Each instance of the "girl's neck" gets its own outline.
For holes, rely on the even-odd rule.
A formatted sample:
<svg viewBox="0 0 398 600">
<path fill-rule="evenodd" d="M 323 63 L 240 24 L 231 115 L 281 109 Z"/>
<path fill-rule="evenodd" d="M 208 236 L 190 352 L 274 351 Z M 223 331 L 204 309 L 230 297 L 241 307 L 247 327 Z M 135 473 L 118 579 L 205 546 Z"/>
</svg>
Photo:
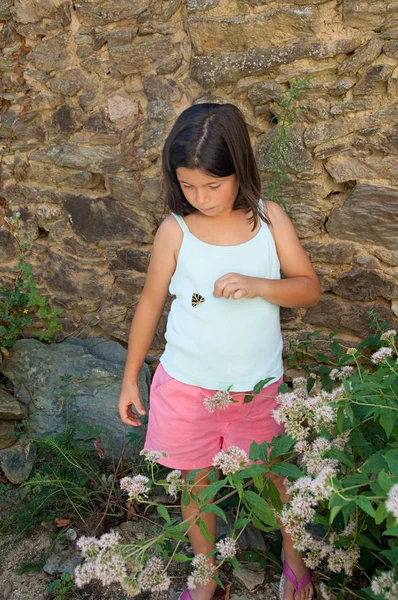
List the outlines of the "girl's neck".
<svg viewBox="0 0 398 600">
<path fill-rule="evenodd" d="M 257 234 L 261 226 L 261 223 L 254 231 L 250 222 L 250 213 L 247 213 L 242 210 L 234 210 L 229 214 L 225 214 L 218 216 L 212 217 L 204 215 L 197 211 L 185 217 L 185 221 L 192 235 L 204 242 L 212 245 L 229 246 L 238 245 L 247 242 Z"/>
</svg>

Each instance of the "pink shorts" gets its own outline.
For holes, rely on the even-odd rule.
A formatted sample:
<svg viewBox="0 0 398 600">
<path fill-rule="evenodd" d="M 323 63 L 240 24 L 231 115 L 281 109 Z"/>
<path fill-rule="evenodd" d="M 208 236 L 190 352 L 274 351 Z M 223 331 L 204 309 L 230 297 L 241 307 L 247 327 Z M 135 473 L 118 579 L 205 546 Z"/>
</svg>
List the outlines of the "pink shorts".
<svg viewBox="0 0 398 600">
<path fill-rule="evenodd" d="M 261 443 L 265 441 L 270 442 L 273 437 L 284 432 L 283 425 L 277 425 L 270 411 L 278 407 L 275 398 L 282 379 L 266 387 L 249 403 L 243 404 L 245 394 L 251 392 L 235 392 L 230 394 L 240 403 L 231 403 L 223 410 L 216 408 L 212 414 L 204 407 L 204 399 L 215 394 L 217 390 L 210 390 L 180 382 L 168 375 L 160 363 L 154 376 L 151 388 L 149 419 L 147 433 L 144 447 L 149 450 L 167 451 L 168 457 L 157 462 L 172 469 L 193 470 L 211 466 L 213 458 L 220 450 L 235 445 L 249 453 L 250 444 L 254 441 Z"/>
</svg>

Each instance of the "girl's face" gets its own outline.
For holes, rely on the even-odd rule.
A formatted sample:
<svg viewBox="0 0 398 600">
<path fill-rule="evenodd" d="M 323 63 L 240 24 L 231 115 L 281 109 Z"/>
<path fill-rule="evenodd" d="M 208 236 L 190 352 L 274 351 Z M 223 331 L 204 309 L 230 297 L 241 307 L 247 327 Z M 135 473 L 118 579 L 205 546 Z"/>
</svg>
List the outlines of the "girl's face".
<svg viewBox="0 0 398 600">
<path fill-rule="evenodd" d="M 239 189 L 239 185 L 236 173 L 226 177 L 218 177 L 210 175 L 199 169 L 190 169 L 183 167 L 176 168 L 176 175 L 183 193 L 187 201 L 196 209 L 205 215 L 216 216 L 227 215 L 232 211 Z"/>
</svg>

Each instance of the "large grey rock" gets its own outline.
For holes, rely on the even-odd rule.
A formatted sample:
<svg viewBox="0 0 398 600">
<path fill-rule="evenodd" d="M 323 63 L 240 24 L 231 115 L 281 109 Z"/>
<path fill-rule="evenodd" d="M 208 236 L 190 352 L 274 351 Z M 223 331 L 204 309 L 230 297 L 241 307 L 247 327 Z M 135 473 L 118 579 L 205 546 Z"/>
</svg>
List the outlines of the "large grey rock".
<svg viewBox="0 0 398 600">
<path fill-rule="evenodd" d="M 117 71 L 123 75 L 127 75 L 149 70 L 154 69 L 160 74 L 173 73 L 181 63 L 182 57 L 180 49 L 178 45 L 172 42 L 171 36 L 164 36 L 159 39 L 134 43 L 130 45 L 109 48 L 109 57 L 114 64 Z"/>
<path fill-rule="evenodd" d="M 43 567 L 43 570 L 50 575 L 54 575 L 60 573 L 68 573 L 72 575 L 76 567 L 83 561 L 83 557 L 79 551 L 74 540 L 69 540 L 66 536 L 57 541 L 46 561 Z"/>
<path fill-rule="evenodd" d="M 289 215 L 293 223 L 297 233 L 300 238 L 310 237 L 318 234 L 322 232 L 325 219 L 324 215 L 320 210 L 304 204 L 294 204 L 289 209 Z"/>
<path fill-rule="evenodd" d="M 264 582 L 265 576 L 265 570 L 257 563 L 249 563 L 246 565 L 241 565 L 240 570 L 234 569 L 233 573 L 235 578 L 244 585 L 244 587 L 250 591 L 253 590 Z"/>
<path fill-rule="evenodd" d="M 323 243 L 314 241 L 306 242 L 304 241 L 302 245 L 309 255 L 312 262 L 323 262 L 335 264 L 350 264 L 354 259 L 358 252 L 358 250 L 355 245 L 347 242 L 333 243 Z"/>
<path fill-rule="evenodd" d="M 16 433 L 15 429 L 16 421 L 8 419 L 6 420 L 0 420 L 0 450 L 7 448 L 11 446 L 15 443 L 16 439 Z"/>
<path fill-rule="evenodd" d="M 345 24 L 354 28 L 362 28 L 374 31 L 384 24 L 389 11 L 389 6 L 391 6 L 391 17 L 394 11 L 393 2 L 389 3 L 384 0 L 376 0 L 372 2 L 368 0 L 343 0 L 343 16 Z"/>
<path fill-rule="evenodd" d="M 398 238 L 397 234 L 398 226 L 398 191 L 394 189 L 378 186 L 358 184 L 353 191 L 347 198 L 342 206 L 333 210 L 326 224 L 328 232 L 334 237 L 358 242 L 364 244 L 371 244 L 384 247 L 390 250 L 398 250 Z"/>
<path fill-rule="evenodd" d="M 255 49 L 244 52 L 232 52 L 220 54 L 193 57 L 191 64 L 191 77 L 207 88 L 226 83 L 234 83 L 242 77 L 265 74 L 275 67 L 284 64 L 288 64 L 304 58 L 319 59 L 332 57 L 344 53 L 349 53 L 356 49 L 360 42 L 354 39 L 345 39 L 326 42 L 301 43 L 285 46 L 277 46 L 265 49 Z"/>
<path fill-rule="evenodd" d="M 18 340 L 12 348 L 9 355 L 1 366 L 1 370 L 13 383 L 16 397 L 25 405 L 29 413 L 29 428 L 33 435 L 42 436 L 64 430 L 67 417 L 72 426 L 88 425 L 91 429 L 93 440 L 100 434 L 108 457 L 120 454 L 127 429 L 122 423 L 118 414 L 117 403 L 122 380 L 126 350 L 117 343 L 98 338 L 85 340 L 72 340 L 56 344 L 45 344 L 33 339 Z M 139 375 L 139 388 L 143 403 L 148 409 L 148 368 L 145 364 Z M 126 459 L 133 450 L 137 454 L 142 446 L 132 444 L 127 441 Z M 144 425 L 133 430 L 142 437 L 144 431 Z M 78 431 L 77 436 L 82 438 L 83 433 Z"/>
</svg>

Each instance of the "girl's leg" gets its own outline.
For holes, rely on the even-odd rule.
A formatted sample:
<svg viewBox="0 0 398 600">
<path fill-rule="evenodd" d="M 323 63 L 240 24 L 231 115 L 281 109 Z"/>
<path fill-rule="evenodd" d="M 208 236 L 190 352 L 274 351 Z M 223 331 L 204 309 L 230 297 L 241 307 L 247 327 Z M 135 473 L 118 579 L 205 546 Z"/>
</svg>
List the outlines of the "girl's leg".
<svg viewBox="0 0 398 600">
<path fill-rule="evenodd" d="M 281 530 L 283 539 L 283 547 L 285 560 L 294 573 L 298 580 L 300 580 L 306 572 L 307 568 L 304 563 L 302 553 L 296 553 L 293 546 L 293 542 L 291 537 L 281 526 Z M 285 503 L 289 500 L 283 481 L 285 477 L 279 476 L 271 475 L 272 479 L 279 491 L 282 502 Z M 311 598 L 314 592 L 312 584 L 309 583 L 294 596 L 294 600 L 307 600 Z M 290 581 L 286 581 L 283 600 L 292 600 L 294 592 L 294 588 Z"/>
<path fill-rule="evenodd" d="M 207 541 L 202 535 L 198 526 L 194 525 L 189 529 L 188 534 L 195 555 L 200 554 L 206 555 L 215 547 L 216 533 L 216 515 L 212 513 L 202 513 L 200 517 L 207 527 L 212 537 L 212 541 Z M 201 586 L 197 586 L 194 590 L 190 590 L 191 600 L 212 600 L 217 585 L 213 578 L 208 584 Z M 208 474 L 214 467 L 209 467 L 200 471 L 196 476 L 194 480 L 195 485 L 192 491 L 195 493 L 201 490 L 210 483 Z M 193 517 L 197 514 L 198 508 L 192 497 L 189 506 L 182 506 L 182 515 L 184 520 Z M 185 470 L 181 473 L 185 481 L 190 471 Z M 208 559 L 209 564 L 215 564 L 215 555 Z M 213 499 L 208 502 L 213 502 Z"/>
</svg>

